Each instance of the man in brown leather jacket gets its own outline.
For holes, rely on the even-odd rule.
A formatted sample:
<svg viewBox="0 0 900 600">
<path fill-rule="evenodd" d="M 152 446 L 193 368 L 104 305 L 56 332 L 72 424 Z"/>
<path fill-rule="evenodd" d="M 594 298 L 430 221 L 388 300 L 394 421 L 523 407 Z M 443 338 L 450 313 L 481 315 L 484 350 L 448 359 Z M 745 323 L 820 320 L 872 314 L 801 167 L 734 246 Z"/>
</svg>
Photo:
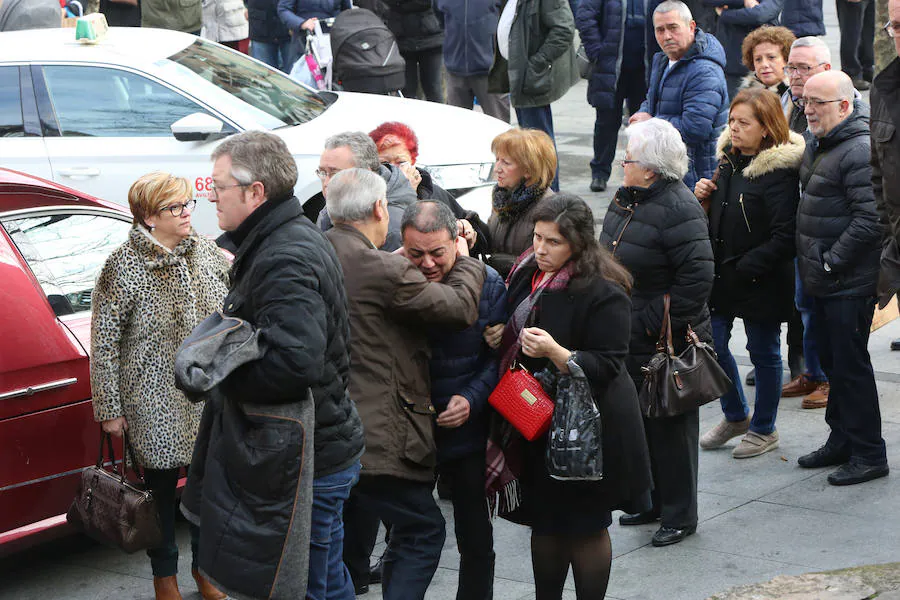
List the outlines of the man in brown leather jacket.
<svg viewBox="0 0 900 600">
<path fill-rule="evenodd" d="M 392 524 L 391 538 L 383 561 L 383 598 L 393 600 L 422 599 L 438 565 L 445 536 L 444 520 L 432 496 L 436 455 L 434 432 L 435 410 L 430 399 L 429 354 L 425 325 L 442 324 L 464 328 L 476 322 L 485 267 L 474 259 L 461 255 L 442 283 L 430 282 L 406 257 L 377 250 L 387 236 L 389 220 L 384 179 L 371 171 L 352 167 L 336 174 L 329 184 L 326 208 L 335 226 L 326 233 L 341 262 L 350 309 L 351 349 L 350 395 L 363 421 L 366 445 L 360 478 L 344 508 L 345 558 L 359 548 L 364 554 L 366 565 L 376 517 Z M 462 253 L 465 242 L 457 247 Z"/>
<path fill-rule="evenodd" d="M 889 21 L 884 30 L 890 37 L 895 47 L 896 58 L 875 78 L 870 92 L 871 112 L 870 122 L 872 155 L 872 182 L 880 220 L 886 231 L 883 247 L 879 288 L 880 306 L 885 305 L 898 290 L 900 282 L 900 196 L 900 140 L 897 133 L 897 127 L 900 123 L 900 57 L 900 25 L 900 0 L 890 0 L 888 4 Z M 891 350 L 900 350 L 900 338 L 891 342 Z"/>
</svg>

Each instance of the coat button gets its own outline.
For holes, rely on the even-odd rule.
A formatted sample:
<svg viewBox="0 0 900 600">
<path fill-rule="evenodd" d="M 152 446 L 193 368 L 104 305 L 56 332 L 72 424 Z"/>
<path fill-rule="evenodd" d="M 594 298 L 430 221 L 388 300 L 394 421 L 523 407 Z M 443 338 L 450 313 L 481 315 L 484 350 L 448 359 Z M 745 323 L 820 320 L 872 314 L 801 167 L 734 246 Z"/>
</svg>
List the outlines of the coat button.
<svg viewBox="0 0 900 600">
<path fill-rule="evenodd" d="M 612 243 L 612 246 L 617 246 L 618 241 L 616 240 L 615 239 Z"/>
<path fill-rule="evenodd" d="M 232 303 L 228 305 L 228 309 L 231 310 L 233 307 L 233 303 Z"/>
<path fill-rule="evenodd" d="M 434 413 L 435 411 L 435 409 L 433 405 L 429 405 L 428 409 L 430 413 Z"/>
</svg>

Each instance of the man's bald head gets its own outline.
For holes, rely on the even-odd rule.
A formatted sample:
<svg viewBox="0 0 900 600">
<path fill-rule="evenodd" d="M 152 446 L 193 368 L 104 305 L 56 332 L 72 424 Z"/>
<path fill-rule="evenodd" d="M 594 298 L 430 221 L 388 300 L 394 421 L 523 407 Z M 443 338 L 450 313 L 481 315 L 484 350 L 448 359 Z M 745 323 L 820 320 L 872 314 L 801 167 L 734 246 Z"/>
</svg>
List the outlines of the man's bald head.
<svg viewBox="0 0 900 600">
<path fill-rule="evenodd" d="M 805 84 L 803 94 L 803 100 L 805 104 L 805 111 L 810 131 L 817 137 L 823 137 L 852 114 L 855 95 L 856 91 L 849 76 L 840 71 L 830 70 L 812 76 Z"/>
<path fill-rule="evenodd" d="M 894 36 L 893 41 L 895 46 L 895 50 L 898 56 L 900 56 L 900 0 L 889 0 L 888 5 L 888 9 L 889 23 L 888 28 Z"/>
</svg>

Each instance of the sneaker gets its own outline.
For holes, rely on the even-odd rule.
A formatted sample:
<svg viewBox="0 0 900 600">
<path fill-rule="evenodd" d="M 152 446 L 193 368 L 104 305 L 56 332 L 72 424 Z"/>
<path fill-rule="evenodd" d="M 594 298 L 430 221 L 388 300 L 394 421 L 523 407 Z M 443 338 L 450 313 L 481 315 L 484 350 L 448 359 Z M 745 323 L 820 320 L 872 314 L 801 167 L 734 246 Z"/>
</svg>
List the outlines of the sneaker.
<svg viewBox="0 0 900 600">
<path fill-rule="evenodd" d="M 782 387 L 782 397 L 797 397 L 807 395 L 815 391 L 819 384 L 819 382 L 814 381 L 805 374 L 801 374 L 801 375 L 793 379 Z"/>
<path fill-rule="evenodd" d="M 741 421 L 733 422 L 724 419 L 700 438 L 699 444 L 702 449 L 712 449 L 720 447 L 730 440 L 748 432 L 750 422 L 750 418 L 748 417 Z"/>
<path fill-rule="evenodd" d="M 733 451 L 732 456 L 737 459 L 755 457 L 775 449 L 779 447 L 779 437 L 776 429 L 772 433 L 765 435 L 750 431 L 743 437 L 739 445 Z"/>
<path fill-rule="evenodd" d="M 825 408 L 827 405 L 830 388 L 830 384 L 827 382 L 820 382 L 813 392 L 803 398 L 801 405 L 802 409 L 812 409 Z"/>
</svg>

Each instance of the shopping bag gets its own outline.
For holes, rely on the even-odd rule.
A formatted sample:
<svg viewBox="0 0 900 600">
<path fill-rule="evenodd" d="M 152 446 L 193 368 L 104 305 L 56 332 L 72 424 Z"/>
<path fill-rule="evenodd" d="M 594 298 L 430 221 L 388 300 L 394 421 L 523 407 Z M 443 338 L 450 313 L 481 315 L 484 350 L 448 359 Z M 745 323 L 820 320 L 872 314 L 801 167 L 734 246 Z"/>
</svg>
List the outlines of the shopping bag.
<svg viewBox="0 0 900 600">
<path fill-rule="evenodd" d="M 602 432 L 601 415 L 592 397 L 590 385 L 582 369 L 573 363 L 569 363 L 570 374 L 559 377 L 554 408 L 550 425 L 546 454 L 546 466 L 551 477 L 560 480 L 572 480 L 595 481 L 603 478 Z"/>
</svg>

